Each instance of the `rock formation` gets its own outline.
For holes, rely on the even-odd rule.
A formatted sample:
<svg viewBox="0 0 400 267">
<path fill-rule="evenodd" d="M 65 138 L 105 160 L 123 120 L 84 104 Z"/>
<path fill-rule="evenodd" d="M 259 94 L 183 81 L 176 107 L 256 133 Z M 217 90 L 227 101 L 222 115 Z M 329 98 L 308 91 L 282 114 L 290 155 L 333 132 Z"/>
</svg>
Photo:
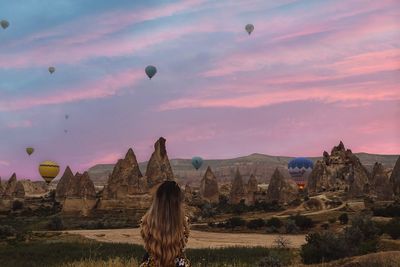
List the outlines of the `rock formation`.
<svg viewBox="0 0 400 267">
<path fill-rule="evenodd" d="M 4 190 L 1 180 L 1 176 L 0 179 L 0 199 L 3 194 L 4 192 Z"/>
<path fill-rule="evenodd" d="M 149 190 L 146 177 L 143 176 L 141 172 L 135 155 L 132 149 L 129 149 L 124 159 L 119 159 L 117 163 L 114 167 L 113 171 L 108 180 L 108 184 L 104 188 L 101 194 L 101 198 L 97 207 L 98 210 L 106 210 L 110 211 L 116 209 L 147 209 L 151 203 L 151 196 L 148 194 Z"/>
<path fill-rule="evenodd" d="M 185 186 L 184 193 L 185 197 L 185 201 L 186 203 L 190 203 L 192 199 L 192 190 L 189 184 L 186 184 Z"/>
<path fill-rule="evenodd" d="M 77 212 L 85 216 L 87 216 L 94 207 L 97 201 L 95 188 L 93 182 L 91 181 L 87 172 L 85 172 L 82 174 L 78 173 L 70 180 L 65 193 L 65 198 L 62 204 L 62 211 L 65 213 L 73 212 Z"/>
<path fill-rule="evenodd" d="M 5 189 L 3 195 L 3 199 L 13 199 L 15 196 L 15 189 L 17 184 L 17 180 L 16 175 L 17 174 L 13 173 L 9 180 L 7 182 L 5 186 Z"/>
<path fill-rule="evenodd" d="M 66 196 L 66 192 L 68 188 L 69 184 L 71 180 L 74 176 L 69 166 L 67 166 L 62 176 L 57 185 L 55 192 L 55 198 L 57 202 L 60 202 L 64 200 Z"/>
<path fill-rule="evenodd" d="M 367 170 L 361 163 L 359 159 L 354 155 L 350 149 L 345 149 L 344 145 L 341 141 L 338 146 L 333 147 L 330 155 L 325 151 L 324 151 L 322 160 L 318 160 L 315 165 L 313 170 L 309 176 L 307 186 L 309 193 L 321 192 L 324 191 L 347 190 L 347 194 L 351 197 L 362 196 L 364 190 L 365 184 L 367 184 L 369 180 L 369 175 Z"/>
<path fill-rule="evenodd" d="M 149 161 L 147 165 L 146 173 L 148 185 L 149 188 L 153 188 L 156 185 L 166 180 L 174 180 L 172 169 L 168 158 L 165 144 L 167 139 L 160 137 L 154 146 L 155 151 L 153 152 Z"/>
<path fill-rule="evenodd" d="M 296 183 L 292 180 L 286 178 L 282 175 L 278 169 L 276 169 L 271 179 L 267 190 L 266 197 L 269 202 L 276 201 L 280 203 L 289 203 L 298 198 L 298 187 Z"/>
<path fill-rule="evenodd" d="M 393 192 L 396 197 L 400 197 L 400 156 L 397 160 L 390 177 L 390 181 L 392 185 L 393 189 Z"/>
<path fill-rule="evenodd" d="M 369 183 L 370 191 L 372 193 L 376 196 L 377 200 L 389 200 L 393 199 L 393 188 L 389 178 L 385 169 L 381 163 L 375 163 Z"/>
<path fill-rule="evenodd" d="M 246 193 L 242 177 L 239 171 L 239 169 L 236 169 L 236 173 L 234 178 L 232 181 L 232 185 L 230 193 L 230 203 L 233 204 L 238 204 L 241 200 L 245 200 L 246 198 Z"/>
<path fill-rule="evenodd" d="M 246 204 L 249 205 L 253 205 L 255 202 L 255 196 L 258 191 L 258 182 L 255 176 L 252 174 L 249 179 L 247 185 L 247 193 Z"/>
<path fill-rule="evenodd" d="M 219 199 L 219 195 L 218 182 L 209 165 L 201 181 L 200 190 L 200 196 L 205 200 L 212 203 L 218 203 Z"/>
<path fill-rule="evenodd" d="M 129 149 L 124 159 L 120 159 L 115 166 L 113 171 L 109 178 L 108 182 L 103 191 L 102 199 L 121 199 L 126 198 L 127 195 L 140 194 L 146 193 L 148 190 L 147 186 L 147 182 L 140 171 L 136 157 L 132 149 Z"/>
<path fill-rule="evenodd" d="M 18 181 L 15 188 L 15 196 L 16 198 L 37 197 L 42 196 L 47 193 L 47 190 L 44 184 L 39 182 L 33 182 L 29 180 L 21 180 L 23 181 Z"/>
</svg>

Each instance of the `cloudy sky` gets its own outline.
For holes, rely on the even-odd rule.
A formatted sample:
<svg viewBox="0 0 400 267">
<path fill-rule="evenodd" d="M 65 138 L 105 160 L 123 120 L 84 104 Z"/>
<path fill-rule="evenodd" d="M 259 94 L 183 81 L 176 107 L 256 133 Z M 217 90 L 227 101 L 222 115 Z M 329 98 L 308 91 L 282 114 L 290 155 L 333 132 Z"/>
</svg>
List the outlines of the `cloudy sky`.
<svg viewBox="0 0 400 267">
<path fill-rule="evenodd" d="M 258 152 L 272 155 L 317 156 L 342 140 L 352 151 L 385 154 L 400 154 L 400 2 L 396 0 L 302 0 L 267 1 L 263 0 L 191 0 L 177 1 L 87 0 L 38 0 L 10 1 L 0 0 L 0 19 L 7 19 L 11 24 L 6 30 L 0 29 L 0 176 L 7 179 L 15 170 L 19 177 L 38 178 L 37 165 L 43 160 L 57 161 L 62 169 L 69 165 L 76 171 L 81 171 L 97 163 L 113 163 L 132 147 L 140 161 L 149 159 L 154 141 L 160 136 L 165 136 L 170 158 L 186 158 L 198 155 L 207 158 L 230 158 Z M 158 68 L 158 74 L 150 81 L 146 76 L 143 68 L 151 64 Z M 248 22 L 254 24 L 256 30 L 249 36 L 243 29 Z M 28 145 L 37 149 L 29 158 L 24 151 Z M 51 76 L 47 70 L 49 66 L 56 66 L 56 72 Z"/>
</svg>

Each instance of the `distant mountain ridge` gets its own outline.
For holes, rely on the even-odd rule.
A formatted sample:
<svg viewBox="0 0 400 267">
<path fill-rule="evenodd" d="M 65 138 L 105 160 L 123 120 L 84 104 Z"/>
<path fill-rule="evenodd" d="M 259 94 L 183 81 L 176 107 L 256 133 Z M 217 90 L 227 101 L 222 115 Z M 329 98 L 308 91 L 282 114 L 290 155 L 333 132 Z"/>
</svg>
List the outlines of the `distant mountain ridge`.
<svg viewBox="0 0 400 267">
<path fill-rule="evenodd" d="M 229 159 L 214 159 L 204 160 L 202 167 L 196 171 L 191 164 L 191 159 L 171 159 L 170 161 L 174 174 L 179 180 L 183 184 L 189 183 L 198 186 L 200 181 L 208 166 L 210 166 L 217 179 L 222 182 L 230 181 L 237 166 L 243 177 L 247 180 L 251 174 L 254 174 L 259 182 L 268 182 L 272 175 L 274 170 L 278 168 L 282 171 L 283 175 L 289 177 L 287 166 L 288 162 L 295 157 L 281 156 L 274 156 L 258 153 L 254 153 L 250 155 Z M 354 153 L 370 172 L 375 162 L 379 162 L 383 164 L 385 168 L 393 168 L 399 155 L 388 155 L 361 153 Z M 112 172 L 114 164 L 97 164 L 88 170 L 90 177 L 96 185 L 103 185 L 107 183 L 108 177 Z M 144 175 L 145 173 L 147 162 L 138 163 L 140 169 Z M 308 157 L 315 162 L 323 157 Z"/>
</svg>

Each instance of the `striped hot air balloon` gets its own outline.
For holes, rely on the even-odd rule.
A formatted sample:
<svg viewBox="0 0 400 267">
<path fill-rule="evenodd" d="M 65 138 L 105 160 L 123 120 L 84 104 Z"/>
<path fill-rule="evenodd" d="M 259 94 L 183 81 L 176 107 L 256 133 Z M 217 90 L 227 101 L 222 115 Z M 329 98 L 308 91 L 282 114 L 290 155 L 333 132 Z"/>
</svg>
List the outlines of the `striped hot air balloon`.
<svg viewBox="0 0 400 267">
<path fill-rule="evenodd" d="M 298 185 L 299 189 L 304 189 L 306 181 L 308 176 L 311 172 L 313 168 L 313 163 L 310 159 L 302 157 L 298 157 L 291 160 L 288 164 L 288 169 L 291 176 L 296 183 Z"/>
<path fill-rule="evenodd" d="M 59 165 L 55 162 L 51 161 L 43 161 L 39 166 L 39 172 L 42 177 L 46 182 L 48 185 L 59 173 L 60 169 Z"/>
</svg>

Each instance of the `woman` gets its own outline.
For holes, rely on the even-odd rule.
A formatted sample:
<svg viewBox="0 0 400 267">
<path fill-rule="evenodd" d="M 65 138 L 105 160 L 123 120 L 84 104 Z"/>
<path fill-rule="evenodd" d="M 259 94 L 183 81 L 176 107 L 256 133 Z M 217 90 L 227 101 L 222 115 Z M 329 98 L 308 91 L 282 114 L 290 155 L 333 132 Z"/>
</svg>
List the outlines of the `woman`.
<svg viewBox="0 0 400 267">
<path fill-rule="evenodd" d="M 189 230 L 187 219 L 184 214 L 183 205 L 184 195 L 177 183 L 173 181 L 164 181 L 158 188 L 154 197 L 152 205 L 142 219 L 141 228 L 141 235 L 144 241 L 145 247 L 147 252 L 140 267 L 191 267 L 190 263 L 186 258 L 184 252 L 185 247 L 188 240 Z"/>
</svg>

